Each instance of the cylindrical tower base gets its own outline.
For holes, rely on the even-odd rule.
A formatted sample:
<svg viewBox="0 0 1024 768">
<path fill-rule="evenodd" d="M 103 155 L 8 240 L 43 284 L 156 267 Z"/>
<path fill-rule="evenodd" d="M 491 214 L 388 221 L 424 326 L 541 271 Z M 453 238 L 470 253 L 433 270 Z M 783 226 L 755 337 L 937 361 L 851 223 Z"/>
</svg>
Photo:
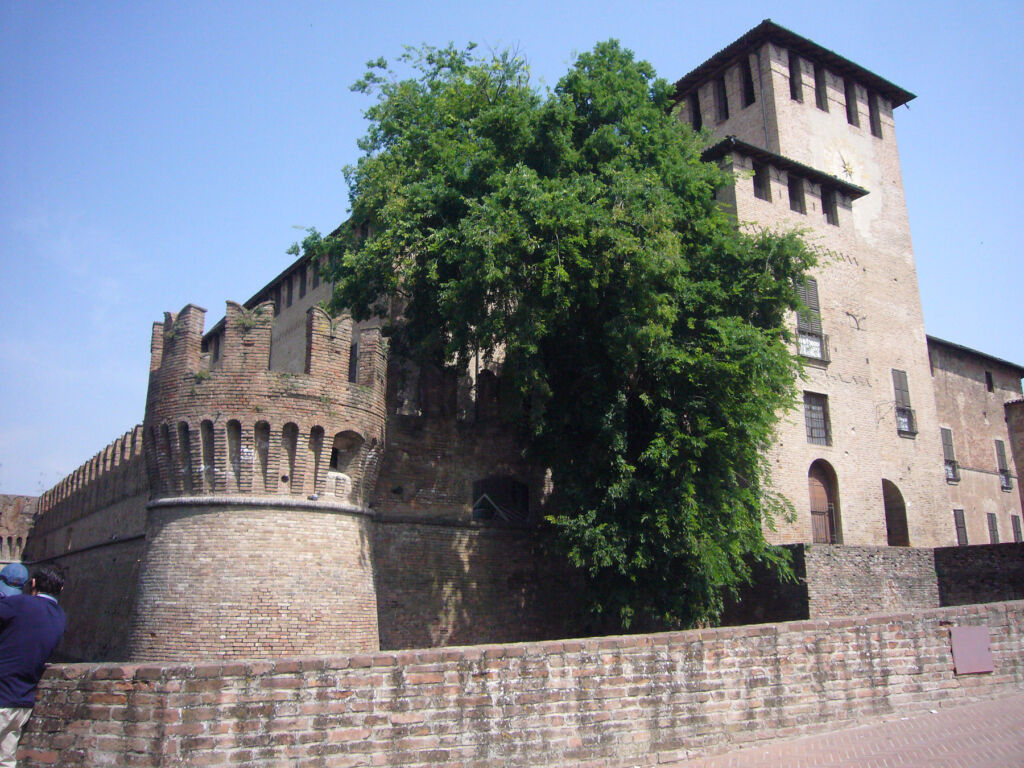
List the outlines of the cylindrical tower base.
<svg viewBox="0 0 1024 768">
<path fill-rule="evenodd" d="M 149 505 L 145 550 L 128 646 L 130 661 L 180 661 L 207 658 L 257 658 L 363 652 L 379 648 L 376 596 L 372 568 L 372 517 L 358 510 L 306 501 L 282 499 L 188 497 L 157 500 Z"/>
</svg>

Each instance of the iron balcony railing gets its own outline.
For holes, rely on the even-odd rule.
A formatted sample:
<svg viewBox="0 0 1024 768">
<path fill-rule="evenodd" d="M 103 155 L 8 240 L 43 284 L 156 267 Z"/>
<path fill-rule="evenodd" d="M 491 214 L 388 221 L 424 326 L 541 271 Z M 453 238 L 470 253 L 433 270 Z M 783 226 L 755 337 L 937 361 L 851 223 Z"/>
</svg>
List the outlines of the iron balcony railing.
<svg viewBox="0 0 1024 768">
<path fill-rule="evenodd" d="M 917 434 L 916 420 L 914 410 L 910 408 L 901 406 L 896 406 L 896 412 L 897 430 L 900 435 L 912 436 Z"/>
<path fill-rule="evenodd" d="M 805 331 L 798 331 L 798 353 L 803 357 L 823 362 L 830 362 L 829 346 L 828 342 L 829 336 L 822 334 L 818 334 Z"/>
</svg>

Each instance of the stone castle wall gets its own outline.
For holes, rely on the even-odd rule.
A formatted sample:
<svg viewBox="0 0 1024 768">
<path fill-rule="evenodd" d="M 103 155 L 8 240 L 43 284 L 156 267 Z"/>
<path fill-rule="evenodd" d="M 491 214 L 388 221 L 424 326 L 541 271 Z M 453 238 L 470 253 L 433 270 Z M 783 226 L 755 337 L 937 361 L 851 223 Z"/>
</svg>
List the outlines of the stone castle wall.
<svg viewBox="0 0 1024 768">
<path fill-rule="evenodd" d="M 1024 685 L 1024 601 L 850 618 L 633 636 L 268 661 L 165 665 L 55 665 L 43 678 L 34 714 L 23 737 L 19 764 L 29 767 L 123 765 L 157 768 L 181 765 L 264 767 L 381 764 L 420 768 L 452 763 L 472 768 L 503 768 L 574 765 L 611 768 L 672 762 L 732 745 L 829 729 L 867 717 L 897 713 L 904 716 L 976 698 L 1020 693 Z M 987 628 L 994 672 L 957 675 L 951 651 L 951 628 L 966 626 Z"/>
<path fill-rule="evenodd" d="M 139 563 L 143 553 L 148 487 L 143 454 L 143 431 L 140 425 L 116 440 L 39 499 L 39 511 L 24 554 L 26 563 L 55 565 L 65 574 L 66 586 L 61 600 L 68 617 L 68 628 L 57 653 L 58 657 L 69 660 L 120 660 L 126 658 L 126 628 L 129 623 L 139 575 Z"/>
<path fill-rule="evenodd" d="M 267 301 L 248 310 L 229 301 L 224 325 L 212 350 L 202 351 L 204 311 L 192 305 L 154 325 L 151 372 L 144 429 L 150 493 L 144 552 L 128 644 L 128 658 L 170 660 L 195 657 L 258 657 L 377 649 L 379 640 L 373 572 L 373 536 L 368 506 L 375 489 L 385 425 L 386 344 L 377 330 L 363 332 L 357 361 L 350 361 L 353 322 L 348 317 L 331 318 L 317 307 L 307 313 L 304 371 L 300 372 L 270 370 L 274 305 Z"/>
</svg>

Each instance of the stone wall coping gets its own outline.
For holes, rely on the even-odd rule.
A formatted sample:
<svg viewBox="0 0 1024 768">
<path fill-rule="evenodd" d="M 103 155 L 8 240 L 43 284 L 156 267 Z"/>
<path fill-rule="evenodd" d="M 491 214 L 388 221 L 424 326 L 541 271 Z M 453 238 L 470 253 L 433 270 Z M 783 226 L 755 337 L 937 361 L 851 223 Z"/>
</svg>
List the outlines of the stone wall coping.
<svg viewBox="0 0 1024 768">
<path fill-rule="evenodd" d="M 152 510 L 170 507 L 208 507 L 241 506 L 252 508 L 282 508 L 312 510 L 325 512 L 358 515 L 374 518 L 376 514 L 373 510 L 347 504 L 317 499 L 299 498 L 283 495 L 277 496 L 217 495 L 165 497 L 148 502 L 146 508 Z"/>
<path fill-rule="evenodd" d="M 579 654 L 583 655 L 642 648 L 677 647 L 695 643 L 718 642 L 819 631 L 823 633 L 837 629 L 883 627 L 919 619 L 935 621 L 939 627 L 950 625 L 957 619 L 1024 610 L 1024 600 L 953 606 L 914 612 L 881 614 L 731 627 L 704 628 L 649 634 L 594 637 L 518 643 L 403 650 L 328 656 L 301 656 L 275 659 L 213 660 L 192 662 L 88 663 L 62 663 L 49 666 L 45 676 L 63 679 L 121 680 L 156 682 L 186 679 L 201 679 L 311 673 L 352 668 L 368 669 L 411 668 L 441 663 L 474 662 L 488 663 L 496 660 Z"/>
</svg>

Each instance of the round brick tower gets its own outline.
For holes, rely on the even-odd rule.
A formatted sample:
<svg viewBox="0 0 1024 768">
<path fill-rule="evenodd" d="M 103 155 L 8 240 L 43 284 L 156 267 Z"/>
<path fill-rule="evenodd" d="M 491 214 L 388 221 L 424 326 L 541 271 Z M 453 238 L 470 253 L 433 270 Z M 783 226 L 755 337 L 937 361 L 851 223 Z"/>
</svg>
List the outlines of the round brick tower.
<svg viewBox="0 0 1024 768">
<path fill-rule="evenodd" d="M 316 306 L 307 314 L 305 371 L 301 374 L 268 370 L 274 307 L 269 301 L 250 310 L 229 301 L 222 331 L 207 340 L 209 351 L 202 352 L 205 310 L 192 305 L 154 325 L 151 370 L 144 425 L 146 464 L 150 489 L 145 549 L 128 645 L 130 660 L 180 660 L 208 657 L 243 658 L 364 651 L 378 649 L 377 609 L 372 564 L 372 519 L 366 507 L 372 497 L 385 431 L 386 342 L 376 330 L 362 330 L 358 351 L 351 345 L 352 321 L 347 317 L 333 319 Z"/>
</svg>

